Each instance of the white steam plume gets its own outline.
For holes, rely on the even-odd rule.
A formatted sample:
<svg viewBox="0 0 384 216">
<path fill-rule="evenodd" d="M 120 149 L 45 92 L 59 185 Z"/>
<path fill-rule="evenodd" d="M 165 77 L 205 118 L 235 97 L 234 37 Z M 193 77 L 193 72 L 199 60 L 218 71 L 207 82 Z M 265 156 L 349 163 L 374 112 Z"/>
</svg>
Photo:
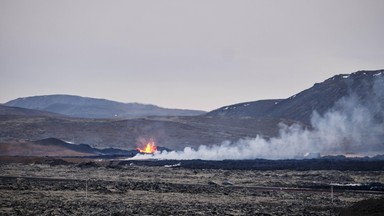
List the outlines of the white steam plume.
<svg viewBox="0 0 384 216">
<path fill-rule="evenodd" d="M 132 159 L 195 159 L 212 160 L 235 159 L 253 159 L 257 158 L 274 159 L 284 159 L 297 157 L 309 152 L 317 152 L 323 154 L 343 154 L 350 153 L 354 154 L 375 155 L 384 153 L 384 109 L 383 105 L 384 97 L 384 80 L 382 75 L 376 79 L 371 93 L 361 100 L 357 94 L 353 93 L 347 97 L 341 98 L 330 111 L 329 109 L 323 116 L 314 111 L 311 119 L 312 129 L 306 129 L 296 124 L 289 126 L 284 124 L 280 124 L 279 136 L 271 139 L 265 139 L 260 136 L 253 138 L 242 139 L 234 143 L 225 142 L 220 145 L 207 146 L 201 145 L 197 150 L 187 147 L 182 151 L 168 151 L 157 152 L 152 155 L 137 155 Z"/>
</svg>

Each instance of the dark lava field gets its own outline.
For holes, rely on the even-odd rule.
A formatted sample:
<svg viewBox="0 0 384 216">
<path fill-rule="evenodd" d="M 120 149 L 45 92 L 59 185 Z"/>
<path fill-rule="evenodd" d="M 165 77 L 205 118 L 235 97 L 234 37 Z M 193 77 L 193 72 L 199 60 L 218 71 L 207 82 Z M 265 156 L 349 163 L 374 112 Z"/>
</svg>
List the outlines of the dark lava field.
<svg viewBox="0 0 384 216">
<path fill-rule="evenodd" d="M 326 160 L 322 161 L 312 160 L 271 161 L 264 160 L 240 161 L 135 161 L 66 158 L 62 159 L 46 158 L 17 158 L 1 157 L 0 162 L 0 215 L 384 215 L 384 172 L 382 161 L 349 161 L 339 162 Z M 305 168 L 299 169 L 303 163 L 310 164 Z M 341 164 L 338 170 L 335 163 Z M 323 164 L 332 164 L 328 168 Z M 314 169 L 314 164 L 321 165 Z M 291 166 L 296 163 L 296 168 Z"/>
</svg>

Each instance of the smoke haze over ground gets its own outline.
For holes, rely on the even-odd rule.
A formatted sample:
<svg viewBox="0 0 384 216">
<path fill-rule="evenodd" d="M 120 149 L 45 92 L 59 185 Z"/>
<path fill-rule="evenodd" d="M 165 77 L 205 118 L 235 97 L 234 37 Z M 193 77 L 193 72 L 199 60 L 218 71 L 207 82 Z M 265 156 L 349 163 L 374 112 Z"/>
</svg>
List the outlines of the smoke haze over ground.
<svg viewBox="0 0 384 216">
<path fill-rule="evenodd" d="M 203 145 L 196 149 L 187 147 L 182 151 L 168 151 L 157 152 L 152 155 L 137 155 L 132 159 L 194 159 L 213 160 L 236 159 L 253 159 L 257 158 L 274 159 L 287 159 L 291 158 L 302 157 L 307 153 L 319 153 L 323 155 L 346 154 L 366 155 L 370 156 L 384 153 L 384 125 L 383 121 L 384 117 L 383 107 L 384 95 L 384 78 L 383 74 L 379 74 L 375 79 L 373 86 L 369 87 L 366 95 L 362 95 L 358 92 L 350 92 L 349 96 L 344 97 L 337 101 L 333 108 L 321 115 L 314 111 L 311 120 L 312 128 L 308 129 L 296 124 L 289 126 L 280 123 L 279 136 L 268 139 L 263 138 L 260 136 L 240 140 L 234 143 L 225 142 L 220 145 L 207 146 Z"/>
</svg>

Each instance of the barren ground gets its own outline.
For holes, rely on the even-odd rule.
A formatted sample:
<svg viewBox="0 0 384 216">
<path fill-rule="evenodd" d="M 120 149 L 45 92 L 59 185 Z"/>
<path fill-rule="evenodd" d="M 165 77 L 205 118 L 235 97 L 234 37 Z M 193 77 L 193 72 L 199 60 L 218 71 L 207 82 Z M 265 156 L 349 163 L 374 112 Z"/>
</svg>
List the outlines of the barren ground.
<svg viewBox="0 0 384 216">
<path fill-rule="evenodd" d="M 342 208 L 350 206 L 355 202 L 372 198 L 380 199 L 384 197 L 382 192 L 344 190 L 334 189 L 332 200 L 330 183 L 352 184 L 377 182 L 384 183 L 384 171 L 337 171 L 331 170 L 309 171 L 271 170 L 262 171 L 252 170 L 189 169 L 183 168 L 172 168 L 137 165 L 133 164 L 129 165 L 110 166 L 106 163 L 99 162 L 86 164 L 58 165 L 54 166 L 46 163 L 0 163 L 0 215 L 338 215 Z M 313 185 L 319 185 L 324 186 L 317 188 Z"/>
</svg>

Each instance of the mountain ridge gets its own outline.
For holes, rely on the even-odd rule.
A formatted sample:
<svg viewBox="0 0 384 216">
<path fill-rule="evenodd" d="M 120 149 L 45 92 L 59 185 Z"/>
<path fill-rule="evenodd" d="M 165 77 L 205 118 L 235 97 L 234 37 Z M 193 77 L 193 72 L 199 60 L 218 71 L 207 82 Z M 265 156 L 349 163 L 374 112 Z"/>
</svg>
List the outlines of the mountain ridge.
<svg viewBox="0 0 384 216">
<path fill-rule="evenodd" d="M 300 92 L 286 99 L 264 100 L 248 102 L 225 106 L 207 113 L 206 116 L 226 116 L 249 117 L 260 117 L 261 114 L 265 117 L 278 118 L 285 118 L 306 123 L 309 124 L 313 112 L 317 112 L 321 115 L 333 107 L 338 100 L 348 95 L 355 94 L 361 98 L 369 97 L 369 93 L 373 90 L 375 79 L 384 79 L 384 70 L 380 70 L 368 71 L 364 70 L 349 74 L 339 74 L 327 79 L 320 83 L 316 83 L 311 87 Z"/>
<path fill-rule="evenodd" d="M 74 95 L 57 94 L 53 95 L 45 95 L 25 97 L 18 98 L 7 102 L 3 105 L 52 112 L 74 117 L 87 118 L 128 118 L 150 116 L 190 116 L 203 114 L 206 112 L 197 110 L 177 109 L 164 108 L 149 104 L 131 103 L 124 103 L 105 99 L 97 98 L 83 97 Z"/>
</svg>

